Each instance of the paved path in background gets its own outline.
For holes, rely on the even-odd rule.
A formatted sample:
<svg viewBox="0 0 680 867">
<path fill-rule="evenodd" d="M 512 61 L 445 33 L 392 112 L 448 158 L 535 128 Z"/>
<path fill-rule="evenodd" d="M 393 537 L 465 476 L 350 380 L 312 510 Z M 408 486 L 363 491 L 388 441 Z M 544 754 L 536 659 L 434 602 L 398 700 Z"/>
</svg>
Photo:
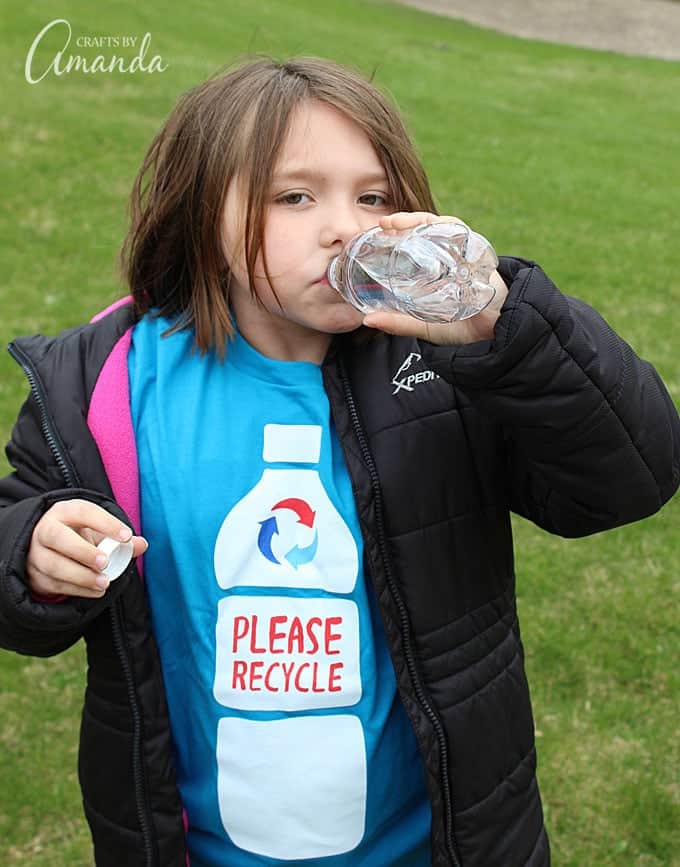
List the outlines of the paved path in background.
<svg viewBox="0 0 680 867">
<path fill-rule="evenodd" d="M 411 6 L 517 36 L 636 55 L 672 60 L 680 60 L 680 3 L 672 0 L 400 0 Z"/>
</svg>

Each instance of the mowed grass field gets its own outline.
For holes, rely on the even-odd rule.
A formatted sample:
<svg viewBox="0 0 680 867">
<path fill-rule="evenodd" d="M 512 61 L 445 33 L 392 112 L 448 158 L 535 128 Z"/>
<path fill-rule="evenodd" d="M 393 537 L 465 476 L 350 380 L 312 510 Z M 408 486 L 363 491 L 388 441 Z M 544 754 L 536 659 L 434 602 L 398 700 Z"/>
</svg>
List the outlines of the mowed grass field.
<svg viewBox="0 0 680 867">
<path fill-rule="evenodd" d="M 202 0 L 177 7 L 126 2 L 104 7 L 66 0 L 56 13 L 31 0 L 4 9 L 1 51 L 3 81 L 0 336 L 2 346 L 19 334 L 54 333 L 85 321 L 125 291 L 117 276 L 116 257 L 126 227 L 126 198 L 145 149 L 180 94 L 243 52 L 322 55 L 358 66 L 396 99 L 418 144 L 442 213 L 457 214 L 491 239 L 499 252 L 537 259 L 563 290 L 593 304 L 634 348 L 658 367 L 676 402 L 680 402 L 680 219 L 677 188 L 680 177 L 680 65 L 514 39 L 388 3 L 297 0 L 260 2 Z M 667 867 L 680 864 L 678 728 L 679 679 L 677 618 L 680 499 L 659 514 L 635 525 L 580 540 L 554 538 L 520 519 L 514 520 L 519 607 L 537 730 L 539 773 L 555 864 L 559 867 Z M 94 863 L 76 781 L 76 756 L 85 664 L 82 645 L 59 657 L 42 661 L 0 652 L 0 859 L 4 865 L 85 867 Z M 37 32 L 57 15 L 69 21 L 73 33 L 69 53 L 135 56 L 130 49 L 76 48 L 77 36 L 152 36 L 146 62 L 159 53 L 168 69 L 161 73 L 48 75 L 36 86 L 24 81 L 25 56 Z M 28 386 L 23 374 L 7 353 L 0 355 L 0 437 L 5 443 Z M 64 30 L 52 31 L 37 54 L 36 69 L 64 45 Z"/>
</svg>

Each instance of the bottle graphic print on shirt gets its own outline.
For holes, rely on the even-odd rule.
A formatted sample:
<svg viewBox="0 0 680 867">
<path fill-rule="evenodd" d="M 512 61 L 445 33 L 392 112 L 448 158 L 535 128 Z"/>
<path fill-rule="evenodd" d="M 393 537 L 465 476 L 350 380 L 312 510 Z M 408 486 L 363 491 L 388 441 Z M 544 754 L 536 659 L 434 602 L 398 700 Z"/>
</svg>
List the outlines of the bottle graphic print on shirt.
<svg viewBox="0 0 680 867">
<path fill-rule="evenodd" d="M 335 855 L 355 849 L 364 834 L 366 806 L 366 751 L 362 721 L 352 713 L 319 714 L 320 709 L 352 707 L 361 699 L 359 613 L 355 600 L 308 593 L 302 596 L 264 594 L 262 588 L 285 588 L 351 594 L 358 576 L 358 551 L 352 533 L 330 500 L 316 468 L 320 455 L 322 428 L 315 425 L 268 425 L 264 427 L 263 462 L 300 465 L 286 468 L 265 467 L 260 482 L 235 505 L 222 524 L 215 544 L 214 567 L 221 589 L 241 588 L 221 598 L 218 604 L 214 696 L 219 703 L 237 713 L 219 720 L 217 738 L 218 794 L 221 821 L 234 844 L 253 853 L 279 859 L 296 860 Z M 288 712 L 286 717 L 272 719 L 272 712 Z M 247 587 L 261 590 L 248 595 Z"/>
</svg>

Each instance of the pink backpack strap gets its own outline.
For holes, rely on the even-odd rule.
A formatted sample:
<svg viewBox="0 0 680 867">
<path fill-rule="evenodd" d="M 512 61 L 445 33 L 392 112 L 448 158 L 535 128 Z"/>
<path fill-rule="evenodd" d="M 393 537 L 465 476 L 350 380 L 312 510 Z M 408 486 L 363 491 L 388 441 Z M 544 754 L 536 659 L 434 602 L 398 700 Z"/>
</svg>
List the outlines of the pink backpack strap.
<svg viewBox="0 0 680 867">
<path fill-rule="evenodd" d="M 115 310 L 133 301 L 133 295 L 128 295 L 116 301 L 103 310 L 93 316 L 90 322 L 92 323 L 96 322 Z"/>
<path fill-rule="evenodd" d="M 96 442 L 116 501 L 131 519 L 135 535 L 141 535 L 141 520 L 138 461 L 135 438 L 132 422 L 127 358 L 132 336 L 132 325 L 119 339 L 102 367 L 91 397 L 87 418 L 87 424 Z M 129 298 L 118 302 L 94 318 L 98 318 L 129 302 Z M 143 578 L 143 558 L 139 557 L 136 563 Z"/>
</svg>

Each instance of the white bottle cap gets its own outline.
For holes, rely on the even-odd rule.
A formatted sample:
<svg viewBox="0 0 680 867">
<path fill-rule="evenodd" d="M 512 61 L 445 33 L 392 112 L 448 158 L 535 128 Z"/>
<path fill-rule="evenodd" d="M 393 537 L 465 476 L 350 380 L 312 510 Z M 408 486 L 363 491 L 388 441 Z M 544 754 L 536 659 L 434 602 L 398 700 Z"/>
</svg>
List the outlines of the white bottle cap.
<svg viewBox="0 0 680 867">
<path fill-rule="evenodd" d="M 126 569 L 132 559 L 133 553 L 133 544 L 131 541 L 127 542 L 118 541 L 110 537 L 106 537 L 97 545 L 97 549 L 103 553 L 108 557 L 108 563 L 101 571 L 112 581 L 119 577 Z"/>
<path fill-rule="evenodd" d="M 322 429 L 320 425 L 290 425 L 268 424 L 264 426 L 264 437 L 263 458 L 264 462 L 285 462 L 318 464 L 320 455 Z"/>
</svg>

